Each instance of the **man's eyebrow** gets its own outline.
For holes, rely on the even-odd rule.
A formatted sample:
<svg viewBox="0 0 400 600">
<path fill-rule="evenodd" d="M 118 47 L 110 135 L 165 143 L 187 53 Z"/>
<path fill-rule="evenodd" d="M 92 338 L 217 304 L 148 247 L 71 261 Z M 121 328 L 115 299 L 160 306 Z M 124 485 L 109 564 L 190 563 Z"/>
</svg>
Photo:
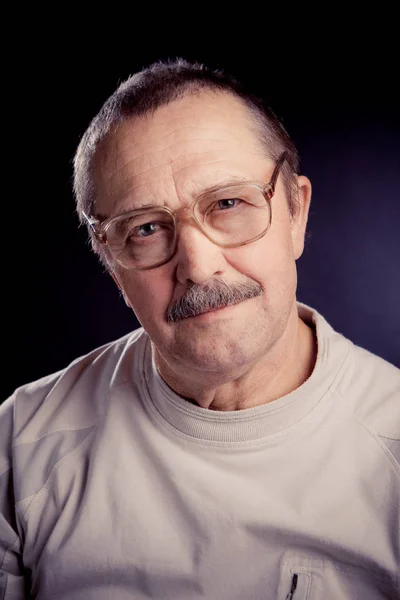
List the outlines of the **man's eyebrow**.
<svg viewBox="0 0 400 600">
<path fill-rule="evenodd" d="M 100 221 L 104 221 L 110 218 L 111 218 L 122 215 L 127 214 L 136 210 L 144 209 L 144 210 L 148 209 L 159 208 L 163 206 L 164 205 L 159 204 L 149 203 L 139 203 L 130 209 L 122 212 L 115 215 L 107 216 L 97 212 L 95 214 L 95 218 L 99 220 Z"/>
<path fill-rule="evenodd" d="M 214 191 L 218 191 L 219 189 L 227 186 L 231 184 L 236 183 L 248 181 L 247 177 L 241 176 L 231 176 L 230 178 L 212 186 L 204 188 L 203 190 L 198 193 L 198 195 L 201 195 L 214 192 Z"/>
</svg>

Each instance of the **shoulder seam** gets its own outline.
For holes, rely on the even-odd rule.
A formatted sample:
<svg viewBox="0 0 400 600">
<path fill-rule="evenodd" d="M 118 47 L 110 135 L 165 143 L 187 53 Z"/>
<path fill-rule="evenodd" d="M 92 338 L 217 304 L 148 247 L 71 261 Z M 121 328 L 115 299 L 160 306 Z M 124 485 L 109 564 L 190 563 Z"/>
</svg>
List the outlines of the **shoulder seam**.
<svg viewBox="0 0 400 600">
<path fill-rule="evenodd" d="M 74 448 L 64 454 L 57 461 L 53 466 L 48 474 L 47 478 L 37 492 L 34 493 L 30 499 L 28 504 L 23 511 L 21 517 L 25 518 L 30 508 L 33 501 L 38 498 L 40 494 L 46 492 L 44 491 L 49 491 L 48 482 L 52 475 L 54 470 L 57 468 L 61 461 L 67 460 L 73 453 L 80 451 L 83 445 L 97 430 L 97 426 L 94 426 L 91 432 Z M 25 498 L 21 498 L 16 502 L 16 506 L 21 501 L 25 500 Z"/>
<path fill-rule="evenodd" d="M 349 416 L 355 421 L 372 437 L 376 444 L 380 449 L 383 454 L 386 458 L 394 467 L 400 482 L 400 464 L 397 460 L 393 453 L 383 444 L 379 438 L 386 436 L 382 436 L 377 432 L 372 430 L 366 425 L 361 421 L 353 414 Z M 394 439 L 400 441 L 396 438 L 391 438 L 387 437 L 387 439 Z"/>
</svg>

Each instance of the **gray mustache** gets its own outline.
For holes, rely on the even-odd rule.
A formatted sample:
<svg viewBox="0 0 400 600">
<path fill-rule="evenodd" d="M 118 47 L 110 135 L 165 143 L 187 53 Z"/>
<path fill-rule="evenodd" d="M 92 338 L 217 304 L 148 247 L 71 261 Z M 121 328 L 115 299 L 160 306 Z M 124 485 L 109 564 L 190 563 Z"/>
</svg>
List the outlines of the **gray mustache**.
<svg viewBox="0 0 400 600">
<path fill-rule="evenodd" d="M 170 305 L 165 314 L 165 318 L 168 323 L 175 323 L 181 320 L 201 314 L 210 310 L 232 305 L 261 295 L 263 291 L 261 285 L 253 281 L 242 283 L 232 283 L 228 284 L 221 280 L 214 280 L 209 283 L 202 285 L 191 283 L 182 297 Z"/>
</svg>

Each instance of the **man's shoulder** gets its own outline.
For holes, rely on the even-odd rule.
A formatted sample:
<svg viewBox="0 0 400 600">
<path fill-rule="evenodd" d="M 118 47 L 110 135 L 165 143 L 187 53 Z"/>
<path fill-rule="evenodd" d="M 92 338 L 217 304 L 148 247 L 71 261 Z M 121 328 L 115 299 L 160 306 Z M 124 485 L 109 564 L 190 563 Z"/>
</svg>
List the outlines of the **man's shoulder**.
<svg viewBox="0 0 400 600">
<path fill-rule="evenodd" d="M 356 344 L 345 335 L 332 327 L 322 314 L 313 308 L 298 301 L 299 316 L 306 322 L 316 327 L 319 334 L 325 343 L 322 360 L 326 369 L 334 374 L 333 388 L 343 397 L 344 401 L 341 405 L 361 423 L 371 431 L 380 436 L 400 440 L 400 369 L 381 357 Z"/>
<path fill-rule="evenodd" d="M 389 439 L 400 440 L 400 370 L 394 365 L 377 355 L 353 343 L 346 369 L 338 386 L 338 390 L 345 399 L 348 407 L 354 415 L 364 426 L 377 435 Z"/>
<path fill-rule="evenodd" d="M 0 422 L 13 422 L 14 438 L 26 430 L 27 425 L 35 423 L 36 435 L 40 435 L 40 430 L 44 433 L 52 420 L 54 426 L 62 427 L 72 423 L 80 428 L 93 425 L 99 412 L 104 409 L 105 402 L 112 387 L 124 381 L 133 380 L 141 359 L 141 353 L 146 337 L 144 329 L 140 328 L 122 337 L 98 347 L 86 354 L 78 357 L 63 369 L 21 386 L 0 406 Z"/>
</svg>

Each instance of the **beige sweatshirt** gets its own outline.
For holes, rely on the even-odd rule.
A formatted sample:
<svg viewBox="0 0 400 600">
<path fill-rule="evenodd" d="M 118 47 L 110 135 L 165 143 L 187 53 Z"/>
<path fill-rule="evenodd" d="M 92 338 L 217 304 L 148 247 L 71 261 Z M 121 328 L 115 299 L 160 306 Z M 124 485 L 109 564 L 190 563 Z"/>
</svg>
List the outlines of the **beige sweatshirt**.
<svg viewBox="0 0 400 600">
<path fill-rule="evenodd" d="M 356 345 L 335 331 L 318 312 L 298 302 L 300 318 L 317 329 L 318 355 L 313 374 L 300 388 L 268 404 L 240 411 L 216 412 L 195 406 L 172 392 L 157 373 L 147 333 L 140 329 L 73 362 L 66 369 L 18 389 L 0 408 L 0 600 L 35 597 L 44 600 L 206 599 L 213 600 L 375 600 L 400 599 L 400 370 Z"/>
</svg>

